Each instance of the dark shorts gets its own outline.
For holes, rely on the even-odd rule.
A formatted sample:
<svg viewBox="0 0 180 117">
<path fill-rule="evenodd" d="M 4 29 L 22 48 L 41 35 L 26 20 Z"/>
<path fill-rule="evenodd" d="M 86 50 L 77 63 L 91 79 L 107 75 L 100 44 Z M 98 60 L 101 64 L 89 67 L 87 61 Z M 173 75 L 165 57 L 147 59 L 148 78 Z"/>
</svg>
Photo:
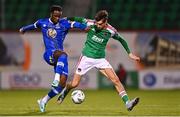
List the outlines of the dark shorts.
<svg viewBox="0 0 180 117">
<path fill-rule="evenodd" d="M 50 65 L 54 66 L 55 69 L 56 65 L 57 62 L 53 56 L 54 51 L 49 51 L 51 50 L 47 51 L 43 54 L 45 55 L 43 56 L 45 61 Z M 62 73 L 63 74 L 67 76 L 68 76 L 68 60 L 67 62 L 68 58 L 67 60 L 67 55 L 60 55 L 66 58 L 64 62 L 63 61 L 64 65 Z M 53 71 L 56 73 L 56 70 Z"/>
</svg>

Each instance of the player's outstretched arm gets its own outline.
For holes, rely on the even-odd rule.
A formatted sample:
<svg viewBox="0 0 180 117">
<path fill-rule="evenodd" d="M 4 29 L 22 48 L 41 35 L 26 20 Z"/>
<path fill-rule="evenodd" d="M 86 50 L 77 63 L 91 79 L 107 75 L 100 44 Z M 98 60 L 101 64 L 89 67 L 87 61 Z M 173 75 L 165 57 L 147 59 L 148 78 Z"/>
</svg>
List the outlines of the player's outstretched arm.
<svg viewBox="0 0 180 117">
<path fill-rule="evenodd" d="M 19 32 L 23 34 L 27 31 L 36 29 L 41 27 L 41 22 L 42 20 L 41 19 L 37 21 L 33 24 L 29 24 L 31 25 L 24 26 L 19 29 Z"/>
<path fill-rule="evenodd" d="M 80 17 L 67 17 L 68 20 L 73 21 L 79 22 L 82 23 L 87 23 L 87 22 L 86 18 Z"/>
<path fill-rule="evenodd" d="M 131 53 L 127 43 L 124 38 L 117 33 L 111 38 L 115 38 L 114 39 L 119 41 L 122 45 L 128 54 Z"/>
<path fill-rule="evenodd" d="M 23 27 L 19 29 L 19 32 L 22 34 L 26 33 L 25 32 L 23 29 Z"/>
<path fill-rule="evenodd" d="M 94 20 L 83 18 L 85 17 L 67 17 L 66 19 L 72 22 L 76 22 L 81 23 L 81 25 L 80 29 L 87 30 L 85 31 L 89 30 L 89 26 L 94 25 Z M 84 28 L 85 26 L 86 24 L 86 28 Z M 77 28 L 79 28 L 78 26 Z M 82 27 L 83 27 L 83 28 L 82 29 Z"/>
<path fill-rule="evenodd" d="M 140 61 L 140 57 L 136 56 L 137 55 L 132 54 L 129 48 L 127 43 L 124 38 L 117 33 L 112 37 L 115 39 L 119 41 L 125 49 L 131 59 L 138 61 Z"/>
<path fill-rule="evenodd" d="M 86 30 L 87 29 L 87 25 L 86 24 L 74 21 L 70 23 L 72 24 L 70 25 L 74 25 L 72 26 L 70 27 L 72 28 L 77 28 L 82 30 Z"/>
<path fill-rule="evenodd" d="M 33 24 L 29 25 L 28 25 L 20 28 L 19 31 L 19 32 L 23 34 L 27 31 L 29 30 L 33 30 L 36 29 L 36 26 Z"/>
</svg>

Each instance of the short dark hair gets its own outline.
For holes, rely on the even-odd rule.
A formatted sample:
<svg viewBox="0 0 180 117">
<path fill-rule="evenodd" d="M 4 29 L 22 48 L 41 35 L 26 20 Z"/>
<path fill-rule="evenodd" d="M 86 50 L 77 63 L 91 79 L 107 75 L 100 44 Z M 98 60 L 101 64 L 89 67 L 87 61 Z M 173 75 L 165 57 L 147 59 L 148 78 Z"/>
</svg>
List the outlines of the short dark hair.
<svg viewBox="0 0 180 117">
<path fill-rule="evenodd" d="M 97 12 L 95 16 L 95 20 L 98 21 L 102 20 L 103 18 L 104 20 L 104 21 L 108 19 L 108 12 L 105 10 L 101 10 Z"/>
<path fill-rule="evenodd" d="M 62 7 L 58 5 L 52 5 L 50 9 L 50 12 L 59 11 L 61 12 L 62 11 Z"/>
</svg>

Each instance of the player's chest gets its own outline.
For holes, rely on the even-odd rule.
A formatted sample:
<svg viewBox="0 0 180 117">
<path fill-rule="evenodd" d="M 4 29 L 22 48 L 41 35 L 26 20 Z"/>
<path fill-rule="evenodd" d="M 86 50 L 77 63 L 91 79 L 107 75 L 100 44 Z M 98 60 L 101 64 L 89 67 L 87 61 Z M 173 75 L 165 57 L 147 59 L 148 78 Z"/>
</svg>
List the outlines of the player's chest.
<svg viewBox="0 0 180 117">
<path fill-rule="evenodd" d="M 44 24 L 41 26 L 42 30 L 48 31 L 50 29 L 54 30 L 58 32 L 68 31 L 67 30 L 67 29 L 65 25 L 58 23 L 56 25 L 52 24 L 48 23 L 50 24 Z"/>
<path fill-rule="evenodd" d="M 66 27 L 62 25 L 58 24 L 54 25 L 50 24 L 44 24 L 44 26 L 42 26 L 42 30 L 44 33 L 45 34 L 50 38 L 52 38 L 52 39 L 57 37 L 57 35 L 64 35 L 67 31 Z"/>
<path fill-rule="evenodd" d="M 94 41 L 100 43 L 104 43 L 108 42 L 108 41 L 111 37 L 111 33 L 105 30 L 100 31 L 96 31 L 92 29 L 88 32 L 88 39 L 92 41 Z"/>
</svg>

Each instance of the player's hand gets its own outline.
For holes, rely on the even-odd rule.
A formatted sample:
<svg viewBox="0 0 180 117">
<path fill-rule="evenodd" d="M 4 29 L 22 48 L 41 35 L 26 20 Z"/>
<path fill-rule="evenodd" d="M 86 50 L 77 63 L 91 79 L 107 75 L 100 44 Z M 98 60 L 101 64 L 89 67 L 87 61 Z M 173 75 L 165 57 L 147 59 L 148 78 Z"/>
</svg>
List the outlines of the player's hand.
<svg viewBox="0 0 180 117">
<path fill-rule="evenodd" d="M 129 53 L 129 57 L 134 60 L 139 61 L 140 61 L 140 57 L 137 56 L 131 53 Z"/>
<path fill-rule="evenodd" d="M 25 32 L 22 27 L 21 29 L 20 27 L 19 32 L 22 34 L 26 33 Z"/>
</svg>

